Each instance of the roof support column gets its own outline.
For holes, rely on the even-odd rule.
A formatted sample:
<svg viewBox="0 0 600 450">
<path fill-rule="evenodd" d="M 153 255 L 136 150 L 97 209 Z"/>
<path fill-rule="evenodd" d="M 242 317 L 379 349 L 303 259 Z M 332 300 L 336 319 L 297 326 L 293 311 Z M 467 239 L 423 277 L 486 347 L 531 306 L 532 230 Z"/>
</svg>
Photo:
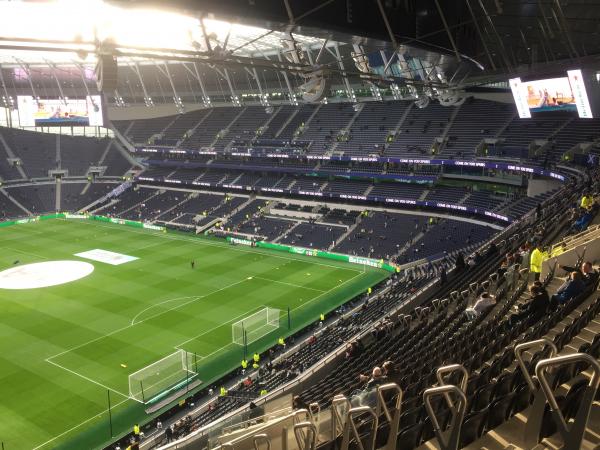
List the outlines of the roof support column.
<svg viewBox="0 0 600 450">
<path fill-rule="evenodd" d="M 65 105 L 66 107 L 67 103 L 67 100 L 62 89 L 62 87 L 58 78 L 56 74 L 56 69 L 55 65 L 51 62 L 47 60 L 44 61 L 48 64 L 48 65 L 51 71 L 53 77 L 57 85 L 60 96 L 60 97 Z"/>
<path fill-rule="evenodd" d="M 164 72 L 159 65 L 157 66 L 165 75 L 169 81 L 172 89 L 173 95 L 173 99 L 175 106 L 176 104 L 177 110 L 181 113 L 185 113 L 185 107 L 181 99 L 178 94 L 173 81 L 167 62 L 164 62 Z"/>
<path fill-rule="evenodd" d="M 7 87 L 3 76 L 2 70 L 2 66 L 0 64 L 0 83 L 2 87 L 3 93 L 3 102 L 6 108 L 13 109 L 14 109 L 14 100 L 8 93 Z"/>
<path fill-rule="evenodd" d="M 270 106 L 269 104 L 268 97 L 264 91 L 263 91 L 258 74 L 256 68 L 252 68 L 252 70 L 251 74 L 255 80 L 257 84 L 260 96 L 260 101 L 261 105 L 266 107 Z"/>
<path fill-rule="evenodd" d="M 141 72 L 139 68 L 139 64 L 137 62 L 132 66 L 131 66 L 134 71 L 136 74 L 141 85 L 144 96 L 144 100 L 146 107 L 150 107 L 154 106 L 152 98 L 149 95 L 146 88 L 145 83 L 141 74 Z"/>
<path fill-rule="evenodd" d="M 198 63 L 193 63 L 194 70 L 195 72 L 196 78 L 200 86 L 202 94 L 203 103 L 205 107 L 210 107 L 211 105 L 211 100 L 209 96 L 206 91 L 204 83 L 200 75 L 200 73 L 198 67 Z"/>
</svg>

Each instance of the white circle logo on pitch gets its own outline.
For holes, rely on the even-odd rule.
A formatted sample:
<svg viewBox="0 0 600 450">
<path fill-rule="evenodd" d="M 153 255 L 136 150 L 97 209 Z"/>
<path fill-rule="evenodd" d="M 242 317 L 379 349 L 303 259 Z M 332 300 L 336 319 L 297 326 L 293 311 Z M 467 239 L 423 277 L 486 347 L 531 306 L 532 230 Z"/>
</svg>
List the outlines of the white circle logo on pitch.
<svg viewBox="0 0 600 450">
<path fill-rule="evenodd" d="M 94 267 L 91 263 L 76 261 L 48 261 L 44 262 L 23 265 L 14 267 L 0 272 L 0 289 L 30 289 L 46 287 L 64 284 L 86 277 L 94 271 Z"/>
</svg>

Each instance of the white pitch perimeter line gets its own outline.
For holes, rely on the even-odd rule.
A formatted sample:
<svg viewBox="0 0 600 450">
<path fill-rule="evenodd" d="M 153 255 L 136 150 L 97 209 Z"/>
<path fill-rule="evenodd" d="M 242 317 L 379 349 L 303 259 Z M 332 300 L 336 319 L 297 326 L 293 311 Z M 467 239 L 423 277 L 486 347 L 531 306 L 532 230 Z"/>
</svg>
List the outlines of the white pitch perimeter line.
<svg viewBox="0 0 600 450">
<path fill-rule="evenodd" d="M 195 300 L 190 301 L 166 310 L 162 311 L 136 323 L 127 325 L 111 332 L 81 344 L 73 347 L 64 351 L 51 356 L 46 359 L 53 359 L 60 356 L 83 347 L 90 344 L 102 339 L 108 337 L 132 327 L 145 322 L 149 320 L 171 311 L 178 309 L 188 304 L 212 294 L 223 290 L 238 284 L 247 280 L 245 279 L 233 283 L 227 286 L 216 291 L 214 291 L 202 297 L 195 298 Z"/>
<path fill-rule="evenodd" d="M 301 288 L 321 292 L 326 292 L 322 290 L 301 285 L 296 284 L 278 280 L 275 280 L 259 276 L 252 276 L 252 278 L 254 278 L 270 282 L 282 284 L 293 287 Z"/>
<path fill-rule="evenodd" d="M 89 418 L 67 430 L 57 435 L 43 443 L 33 448 L 32 450 L 37 450 L 42 448 L 51 443 L 57 439 L 71 432 L 93 420 L 100 417 L 105 414 L 104 410 L 103 412 Z M 129 400 L 130 399 L 125 399 L 112 406 L 113 409 L 116 408 Z"/>
<path fill-rule="evenodd" d="M 96 381 L 77 372 L 72 370 L 52 361 L 48 357 L 45 361 L 70 373 L 88 381 L 94 384 L 104 388 L 124 397 L 127 399 L 130 399 L 129 395 L 124 394 L 116 390 Z"/>
<path fill-rule="evenodd" d="M 195 238 L 189 238 L 182 236 L 174 236 L 155 233 L 149 230 L 140 231 L 127 227 L 122 227 L 121 229 L 129 232 L 138 234 L 151 235 L 159 238 L 168 239 L 176 241 L 193 242 L 197 244 L 230 249 L 229 250 L 258 255 L 263 255 L 275 258 L 284 259 L 289 261 L 308 262 L 308 260 L 288 257 L 269 253 L 265 253 L 249 250 L 242 249 L 232 245 L 210 242 Z M 322 263 L 314 261 L 310 261 L 310 263 L 315 265 L 360 273 L 361 271 L 353 268 L 336 266 Z M 106 225 L 98 223 L 82 222 L 77 223 L 107 228 L 111 228 L 115 225 Z M 67 221 L 67 219 L 57 219 L 60 220 Z"/>
</svg>

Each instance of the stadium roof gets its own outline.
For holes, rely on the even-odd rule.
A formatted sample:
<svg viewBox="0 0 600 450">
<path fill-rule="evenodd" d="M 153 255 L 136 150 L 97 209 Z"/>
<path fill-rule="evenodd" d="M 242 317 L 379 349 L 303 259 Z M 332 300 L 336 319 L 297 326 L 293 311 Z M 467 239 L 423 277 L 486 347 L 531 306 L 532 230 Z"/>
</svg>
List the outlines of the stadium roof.
<svg viewBox="0 0 600 450">
<path fill-rule="evenodd" d="M 381 99 L 380 88 L 395 98 L 440 99 L 450 104 L 460 100 L 463 90 L 485 84 L 501 82 L 512 76 L 560 71 L 567 67 L 593 66 L 600 51 L 599 31 L 600 3 L 592 0 L 564 3 L 554 0 L 459 0 L 450 3 L 437 0 L 177 0 L 98 0 L 0 1 L 0 16 L 3 24 L 0 39 L 0 92 L 5 100 L 22 94 L 42 96 L 77 96 L 96 90 L 94 71 L 99 54 L 117 58 L 119 66 L 118 86 L 105 94 L 117 104 L 144 102 L 150 107 L 158 97 L 179 105 L 202 98 L 206 105 L 216 98 L 237 103 L 241 95 L 249 95 L 266 104 L 268 95 L 291 101 L 319 101 L 334 94 L 355 102 L 357 89 Z"/>
</svg>

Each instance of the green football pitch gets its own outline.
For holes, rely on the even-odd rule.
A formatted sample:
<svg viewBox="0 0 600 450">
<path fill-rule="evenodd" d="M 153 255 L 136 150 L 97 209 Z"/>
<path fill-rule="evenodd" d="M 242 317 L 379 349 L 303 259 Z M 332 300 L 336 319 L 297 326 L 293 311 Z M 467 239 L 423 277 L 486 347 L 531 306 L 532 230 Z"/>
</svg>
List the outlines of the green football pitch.
<svg viewBox="0 0 600 450">
<path fill-rule="evenodd" d="M 77 449 L 99 448 L 111 441 L 107 409 L 109 396 L 112 406 L 113 436 L 119 436 L 130 430 L 133 423 L 148 420 L 143 405 L 129 398 L 128 375 L 180 349 L 197 355 L 198 377 L 206 385 L 238 366 L 244 348 L 232 342 L 232 324 L 266 306 L 282 310 L 281 327 L 248 346 L 248 352 L 262 351 L 274 345 L 279 335 L 287 335 L 317 320 L 320 313 L 330 311 L 385 278 L 389 273 L 379 269 L 255 248 L 229 245 L 223 241 L 174 232 L 164 233 L 99 222 L 56 219 L 0 228 L 0 272 L 36 263 L 54 261 L 78 261 L 91 263 L 95 270 L 83 278 L 55 286 L 26 289 L 0 289 L 0 438 L 6 450 L 68 448 Z M 104 250 L 137 258 L 119 266 L 74 255 L 96 249 Z M 51 276 L 62 277 L 64 273 L 58 271 Z M 287 318 L 288 307 L 290 311 L 290 329 Z"/>
</svg>

